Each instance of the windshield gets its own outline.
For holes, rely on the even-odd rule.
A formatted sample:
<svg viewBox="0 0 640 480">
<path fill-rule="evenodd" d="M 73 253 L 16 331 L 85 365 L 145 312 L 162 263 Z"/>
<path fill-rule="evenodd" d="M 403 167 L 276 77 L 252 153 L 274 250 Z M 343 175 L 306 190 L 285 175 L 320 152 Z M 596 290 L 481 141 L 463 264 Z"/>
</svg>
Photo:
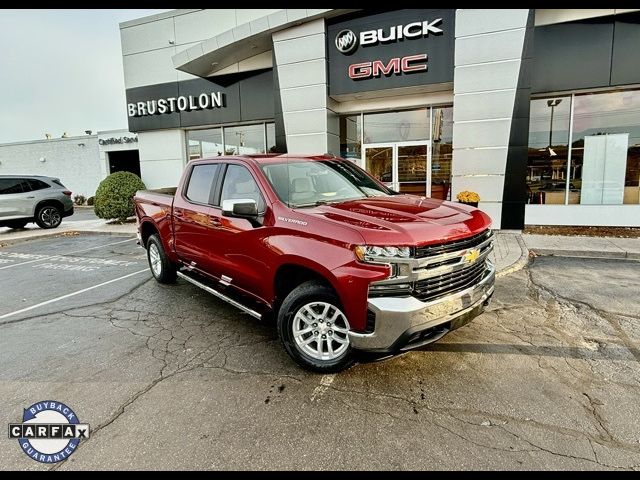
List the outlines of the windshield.
<svg viewBox="0 0 640 480">
<path fill-rule="evenodd" d="M 392 195 L 391 191 L 376 182 L 357 166 L 348 161 L 328 159 L 313 161 L 295 161 L 262 165 L 262 170 L 280 199 L 292 207 L 313 206 L 326 203 L 333 203 L 368 197 Z"/>
</svg>

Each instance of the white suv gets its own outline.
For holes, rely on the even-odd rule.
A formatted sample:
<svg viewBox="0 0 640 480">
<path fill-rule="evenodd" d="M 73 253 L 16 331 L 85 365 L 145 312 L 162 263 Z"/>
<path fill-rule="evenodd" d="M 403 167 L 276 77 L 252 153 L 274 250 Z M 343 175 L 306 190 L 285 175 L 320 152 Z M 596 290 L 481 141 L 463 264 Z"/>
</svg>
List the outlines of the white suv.
<svg viewBox="0 0 640 480">
<path fill-rule="evenodd" d="M 46 229 L 59 227 L 63 217 L 68 217 L 74 213 L 74 206 L 71 198 L 72 192 L 66 189 L 59 179 L 41 176 L 22 176 L 0 175 L 0 227 L 23 228 L 27 223 L 34 222 L 40 227 Z"/>
</svg>

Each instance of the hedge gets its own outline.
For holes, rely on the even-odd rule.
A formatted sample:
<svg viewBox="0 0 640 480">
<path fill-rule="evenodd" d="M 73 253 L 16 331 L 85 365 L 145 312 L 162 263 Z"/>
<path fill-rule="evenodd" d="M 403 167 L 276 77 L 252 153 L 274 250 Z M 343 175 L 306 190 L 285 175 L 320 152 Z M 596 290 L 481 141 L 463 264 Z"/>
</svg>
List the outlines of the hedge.
<svg viewBox="0 0 640 480">
<path fill-rule="evenodd" d="M 133 198 L 137 190 L 146 190 L 146 186 L 138 176 L 129 172 L 115 172 L 104 179 L 99 185 L 96 191 L 94 209 L 97 216 L 104 219 L 117 219 L 123 222 L 129 217 L 134 216 L 134 205 Z"/>
</svg>

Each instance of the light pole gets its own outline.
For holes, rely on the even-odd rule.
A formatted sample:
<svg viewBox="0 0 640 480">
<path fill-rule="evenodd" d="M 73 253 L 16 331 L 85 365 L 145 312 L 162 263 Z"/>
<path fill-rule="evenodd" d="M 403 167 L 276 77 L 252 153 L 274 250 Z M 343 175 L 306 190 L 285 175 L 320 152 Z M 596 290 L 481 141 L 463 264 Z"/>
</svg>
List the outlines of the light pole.
<svg viewBox="0 0 640 480">
<path fill-rule="evenodd" d="M 562 99 L 551 99 L 547 101 L 547 105 L 552 108 L 551 109 L 550 123 L 549 142 L 549 150 L 551 153 L 552 142 L 553 124 L 554 108 L 561 103 Z"/>
<path fill-rule="evenodd" d="M 235 132 L 235 135 L 239 137 L 238 142 L 238 156 L 240 153 L 240 147 L 243 146 L 244 146 L 243 138 L 245 134 L 245 133 L 241 131 L 239 132 Z"/>
</svg>

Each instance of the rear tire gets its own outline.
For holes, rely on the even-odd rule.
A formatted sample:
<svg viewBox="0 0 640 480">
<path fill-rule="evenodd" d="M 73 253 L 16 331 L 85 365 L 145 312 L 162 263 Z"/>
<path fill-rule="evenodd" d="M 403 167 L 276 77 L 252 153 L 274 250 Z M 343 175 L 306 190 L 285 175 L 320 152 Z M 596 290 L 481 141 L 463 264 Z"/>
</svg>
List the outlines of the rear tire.
<svg viewBox="0 0 640 480">
<path fill-rule="evenodd" d="M 60 224 L 62 220 L 62 213 L 59 208 L 53 205 L 44 205 L 38 209 L 36 215 L 35 220 L 38 226 L 43 229 L 48 229 L 57 228 Z"/>
<path fill-rule="evenodd" d="M 17 221 L 10 221 L 5 224 L 8 228 L 17 229 L 21 229 L 25 227 L 28 222 L 20 220 L 15 220 Z"/>
<path fill-rule="evenodd" d="M 298 286 L 285 298 L 278 312 L 277 327 L 280 339 L 286 351 L 296 363 L 308 370 L 320 373 L 338 372 L 350 367 L 354 362 L 352 349 L 349 343 L 348 335 L 349 325 L 338 297 L 331 288 L 316 281 L 308 281 Z"/>
<path fill-rule="evenodd" d="M 176 266 L 167 256 L 158 235 L 154 234 L 149 237 L 146 247 L 149 266 L 153 276 L 160 283 L 167 284 L 176 282 Z"/>
</svg>

